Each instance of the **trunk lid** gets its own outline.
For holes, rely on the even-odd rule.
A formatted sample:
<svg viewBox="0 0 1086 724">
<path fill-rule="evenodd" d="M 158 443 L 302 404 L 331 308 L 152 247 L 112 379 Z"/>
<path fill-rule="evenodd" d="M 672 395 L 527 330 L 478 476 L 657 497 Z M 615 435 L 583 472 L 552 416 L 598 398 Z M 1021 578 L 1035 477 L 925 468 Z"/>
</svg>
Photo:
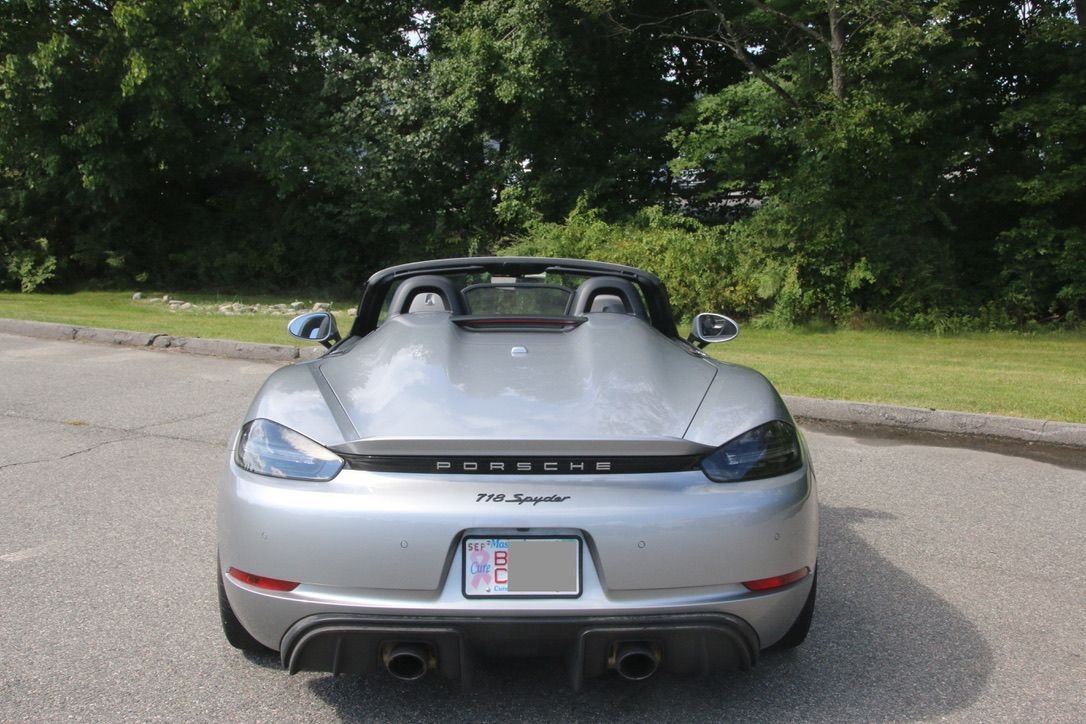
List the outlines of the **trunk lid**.
<svg viewBox="0 0 1086 724">
<path fill-rule="evenodd" d="M 622 440 L 682 438 L 718 369 L 636 318 L 615 314 L 592 314 L 588 321 L 569 331 L 472 331 L 451 323 L 447 314 L 433 313 L 396 316 L 342 354 L 334 354 L 316 363 L 329 388 L 355 429 L 356 441 L 374 438 L 484 440 Z"/>
</svg>

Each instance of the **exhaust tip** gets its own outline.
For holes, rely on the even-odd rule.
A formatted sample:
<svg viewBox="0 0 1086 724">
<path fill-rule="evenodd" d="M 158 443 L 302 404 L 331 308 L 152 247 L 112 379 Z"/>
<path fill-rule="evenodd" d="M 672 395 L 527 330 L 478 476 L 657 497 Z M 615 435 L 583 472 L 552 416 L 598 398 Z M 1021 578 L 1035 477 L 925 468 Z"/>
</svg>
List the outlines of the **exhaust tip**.
<svg viewBox="0 0 1086 724">
<path fill-rule="evenodd" d="M 431 667 L 434 657 L 429 647 L 421 644 L 398 644 L 387 647 L 383 655 L 383 660 L 387 671 L 396 678 L 405 681 L 413 681 L 422 678 Z"/>
<path fill-rule="evenodd" d="M 648 679 L 657 671 L 660 661 L 660 654 L 657 647 L 646 642 L 629 642 L 618 644 L 616 648 L 613 666 L 618 675 L 627 680 L 636 681 Z"/>
</svg>

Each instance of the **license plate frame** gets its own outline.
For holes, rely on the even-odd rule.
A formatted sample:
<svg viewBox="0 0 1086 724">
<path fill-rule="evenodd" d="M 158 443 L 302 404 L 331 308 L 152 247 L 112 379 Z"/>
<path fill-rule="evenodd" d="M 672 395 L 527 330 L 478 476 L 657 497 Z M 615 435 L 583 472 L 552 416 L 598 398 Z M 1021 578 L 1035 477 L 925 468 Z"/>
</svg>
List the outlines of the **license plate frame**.
<svg viewBox="0 0 1086 724">
<path fill-rule="evenodd" d="M 464 537 L 461 544 L 462 563 L 461 568 L 462 594 L 469 599 L 550 598 L 579 598 L 583 591 L 583 539 L 574 535 L 474 535 Z M 505 550 L 505 582 L 500 581 L 500 560 L 495 554 Z M 512 567 L 517 554 L 530 568 L 523 572 Z M 539 586 L 538 582 L 560 578 L 564 581 L 563 586 Z M 565 566 L 572 566 L 572 572 Z"/>
</svg>

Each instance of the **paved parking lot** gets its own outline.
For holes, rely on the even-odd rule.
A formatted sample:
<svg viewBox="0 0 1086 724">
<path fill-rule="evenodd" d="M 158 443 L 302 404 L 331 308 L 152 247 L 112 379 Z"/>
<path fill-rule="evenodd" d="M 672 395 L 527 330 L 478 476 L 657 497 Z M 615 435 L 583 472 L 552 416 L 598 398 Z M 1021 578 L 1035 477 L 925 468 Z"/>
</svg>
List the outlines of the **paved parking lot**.
<svg viewBox="0 0 1086 724">
<path fill-rule="evenodd" d="M 807 432 L 819 472 L 823 517 L 818 609 L 811 639 L 795 653 L 766 655 L 752 672 L 693 681 L 658 676 L 640 685 L 604 678 L 573 694 L 556 661 L 500 662 L 483 667 L 466 693 L 433 676 L 411 685 L 383 676 L 360 678 L 284 673 L 273 658 L 247 657 L 227 647 L 219 632 L 214 583 L 214 500 L 226 442 L 255 390 L 273 367 L 267 364 L 0 335 L 0 716 L 0 720 L 330 721 L 697 720 L 913 721 L 1084 721 L 1086 715 L 1086 460 L 1060 453 L 1043 461 L 1009 454 L 818 431 Z"/>
</svg>

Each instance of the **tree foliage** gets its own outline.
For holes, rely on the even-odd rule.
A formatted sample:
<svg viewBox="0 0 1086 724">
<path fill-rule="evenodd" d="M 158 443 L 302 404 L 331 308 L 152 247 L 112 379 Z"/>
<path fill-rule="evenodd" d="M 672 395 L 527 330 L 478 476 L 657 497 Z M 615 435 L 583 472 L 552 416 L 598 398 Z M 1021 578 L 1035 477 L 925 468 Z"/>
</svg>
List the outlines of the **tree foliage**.
<svg viewBox="0 0 1086 724">
<path fill-rule="evenodd" d="M 1086 63 L 1077 4 L 1069 0 L 461 0 L 327 3 L 209 0 L 11 0 L 0 17 L 0 275 L 21 289 L 85 283 L 346 288 L 377 266 L 417 258 L 512 249 L 608 258 L 652 268 L 670 281 L 681 314 L 714 305 L 777 325 L 821 316 L 839 323 L 863 314 L 928 328 L 955 319 L 991 324 L 1081 320 L 1086 311 Z"/>
</svg>

